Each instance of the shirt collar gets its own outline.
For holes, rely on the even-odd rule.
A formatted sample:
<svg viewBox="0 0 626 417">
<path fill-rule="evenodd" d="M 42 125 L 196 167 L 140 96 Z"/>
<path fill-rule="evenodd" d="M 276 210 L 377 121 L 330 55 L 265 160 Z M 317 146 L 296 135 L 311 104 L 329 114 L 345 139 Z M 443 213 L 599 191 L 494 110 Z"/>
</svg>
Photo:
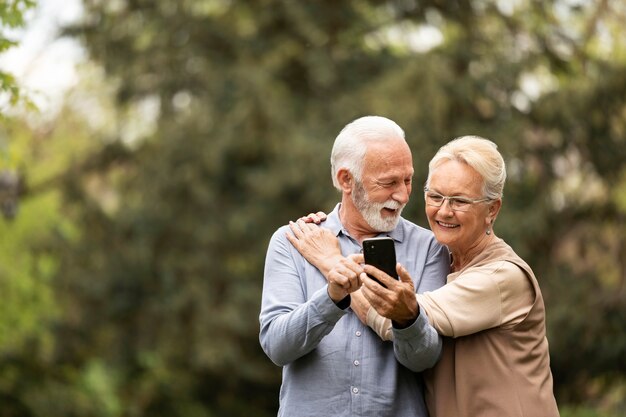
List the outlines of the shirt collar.
<svg viewBox="0 0 626 417">
<path fill-rule="evenodd" d="M 332 212 L 328 214 L 327 218 L 324 224 L 325 227 L 332 231 L 335 236 L 342 234 L 346 236 L 350 236 L 347 230 L 345 230 L 340 220 L 339 211 L 342 203 L 338 203 L 335 207 Z M 400 243 L 403 242 L 405 234 L 405 220 L 401 217 L 396 227 L 392 230 L 388 232 L 383 232 L 377 235 L 379 236 L 388 236 Z"/>
</svg>

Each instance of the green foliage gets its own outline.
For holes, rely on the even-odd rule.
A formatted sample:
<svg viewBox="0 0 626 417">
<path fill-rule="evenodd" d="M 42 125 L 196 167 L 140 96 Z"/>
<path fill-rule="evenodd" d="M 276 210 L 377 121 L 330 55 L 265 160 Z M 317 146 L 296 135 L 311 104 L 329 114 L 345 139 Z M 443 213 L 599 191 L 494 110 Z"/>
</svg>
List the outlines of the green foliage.
<svg viewBox="0 0 626 417">
<path fill-rule="evenodd" d="M 57 196 L 43 195 L 22 208 L 20 215 L 16 221 L 10 224 L 5 221 L 0 222 L 0 234 L 11 237 L 0 242 L 0 287 L 5 300 L 0 307 L 0 346 L 5 349 L 14 348 L 30 337 L 47 333 L 48 322 L 53 319 L 57 309 L 50 283 L 58 270 L 58 260 L 49 253 L 25 252 L 23 247 L 35 247 L 36 243 L 32 239 L 41 231 L 60 220 L 57 213 L 59 201 Z"/>
<path fill-rule="evenodd" d="M 20 142 L 11 138 L 11 150 L 26 163 L 30 187 L 25 205 L 15 222 L 2 225 L 2 263 L 0 284 L 17 296 L 0 309 L 19 324 L 20 332 L 10 332 L 10 321 L 0 321 L 0 336 L 7 355 L 0 363 L 0 405 L 9 415 L 126 416 L 275 416 L 281 372 L 262 354 L 258 342 L 258 316 L 265 250 L 271 233 L 281 224 L 313 210 L 331 210 L 338 197 L 330 182 L 328 158 L 334 137 L 348 121 L 365 114 L 387 115 L 404 127 L 414 155 L 416 193 L 405 215 L 425 225 L 420 190 L 430 158 L 441 145 L 457 135 L 479 134 L 497 141 L 510 169 L 504 206 L 495 229 L 533 266 L 546 298 L 553 373 L 564 417 L 614 416 L 624 407 L 625 302 L 625 178 L 626 62 L 620 41 L 608 48 L 597 41 L 600 28 L 609 28 L 615 39 L 623 39 L 623 7 L 612 1 L 579 5 L 568 2 L 437 2 L 374 1 L 330 2 L 167 0 L 158 1 L 85 1 L 85 21 L 65 31 L 83 42 L 94 61 L 102 66 L 115 99 L 113 110 L 82 99 L 75 110 L 63 112 L 54 128 Z M 105 128 L 92 131 L 72 115 L 103 116 Z M 423 49 L 423 29 L 441 42 Z M 88 90 L 86 97 L 102 94 L 101 90 Z"/>
<path fill-rule="evenodd" d="M 36 2 L 33 0 L 4 0 L 0 5 L 0 21 L 3 25 L 12 28 L 16 28 L 24 25 L 24 15 L 27 10 L 35 6 Z"/>
<path fill-rule="evenodd" d="M 24 15 L 27 11 L 35 6 L 36 2 L 33 0 L 3 0 L 0 4 L 0 54 L 18 43 L 7 38 L 5 34 L 5 27 L 12 28 L 18 28 L 24 25 Z M 33 108 L 32 104 L 27 98 L 23 96 L 13 76 L 6 72 L 0 70 L 0 92 L 8 97 L 9 106 L 15 106 L 20 103 L 24 103 L 28 108 Z"/>
</svg>

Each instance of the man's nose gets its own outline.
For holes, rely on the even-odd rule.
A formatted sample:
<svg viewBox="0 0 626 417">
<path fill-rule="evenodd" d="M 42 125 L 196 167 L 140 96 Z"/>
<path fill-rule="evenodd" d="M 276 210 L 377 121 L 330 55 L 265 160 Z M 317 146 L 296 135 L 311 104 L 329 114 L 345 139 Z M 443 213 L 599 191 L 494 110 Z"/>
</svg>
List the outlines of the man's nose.
<svg viewBox="0 0 626 417">
<path fill-rule="evenodd" d="M 411 185 L 404 184 L 400 184 L 397 188 L 392 196 L 393 199 L 401 204 L 406 204 L 408 203 L 411 192 Z"/>
</svg>

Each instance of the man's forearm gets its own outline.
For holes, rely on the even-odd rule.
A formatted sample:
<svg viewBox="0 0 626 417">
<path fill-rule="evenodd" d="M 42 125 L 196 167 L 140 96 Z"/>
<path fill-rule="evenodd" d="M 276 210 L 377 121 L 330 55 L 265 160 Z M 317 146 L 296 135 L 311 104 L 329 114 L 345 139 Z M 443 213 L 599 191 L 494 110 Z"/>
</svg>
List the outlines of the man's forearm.
<svg viewBox="0 0 626 417">
<path fill-rule="evenodd" d="M 337 306 L 328 296 L 326 286 L 314 294 L 312 299 L 291 311 L 282 313 L 272 311 L 272 307 L 264 309 L 260 319 L 261 323 L 260 342 L 263 349 L 267 355 L 275 364 L 282 366 L 293 361 L 315 349 L 324 336 L 331 332 L 337 322 L 346 312 Z"/>
<path fill-rule="evenodd" d="M 425 313 L 422 311 L 413 324 L 405 329 L 393 329 L 394 350 L 396 358 L 403 365 L 415 372 L 419 372 L 432 367 L 437 361 L 441 355 L 442 343 L 441 337 L 433 327 L 429 323 Z"/>
</svg>

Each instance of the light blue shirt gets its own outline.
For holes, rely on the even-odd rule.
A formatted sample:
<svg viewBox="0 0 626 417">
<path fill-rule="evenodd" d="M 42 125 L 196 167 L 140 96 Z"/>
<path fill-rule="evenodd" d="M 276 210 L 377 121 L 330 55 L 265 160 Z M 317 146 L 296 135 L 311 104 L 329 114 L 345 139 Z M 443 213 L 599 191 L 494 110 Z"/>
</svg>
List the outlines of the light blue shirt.
<svg viewBox="0 0 626 417">
<path fill-rule="evenodd" d="M 290 417 L 318 416 L 427 417 L 423 395 L 424 388 L 420 371 L 433 366 L 441 353 L 441 338 L 431 326 L 422 311 L 414 324 L 404 329 L 394 329 L 394 342 L 384 342 L 369 328 L 362 324 L 350 308 L 342 310 L 328 296 L 326 279 L 318 270 L 306 261 L 284 236 L 290 231 L 287 225 L 277 230 L 271 238 L 266 259 L 260 320 L 260 342 L 264 351 L 275 364 L 283 366 L 279 416 Z M 386 235 L 394 239 L 397 259 L 411 274 L 418 292 L 432 291 L 445 283 L 449 268 L 450 257 L 446 248 L 437 243 L 432 233 L 402 218 L 397 227 Z M 337 235 L 344 256 L 361 252 L 362 248 L 341 225 L 338 214 L 339 204 L 322 225 Z"/>
</svg>

